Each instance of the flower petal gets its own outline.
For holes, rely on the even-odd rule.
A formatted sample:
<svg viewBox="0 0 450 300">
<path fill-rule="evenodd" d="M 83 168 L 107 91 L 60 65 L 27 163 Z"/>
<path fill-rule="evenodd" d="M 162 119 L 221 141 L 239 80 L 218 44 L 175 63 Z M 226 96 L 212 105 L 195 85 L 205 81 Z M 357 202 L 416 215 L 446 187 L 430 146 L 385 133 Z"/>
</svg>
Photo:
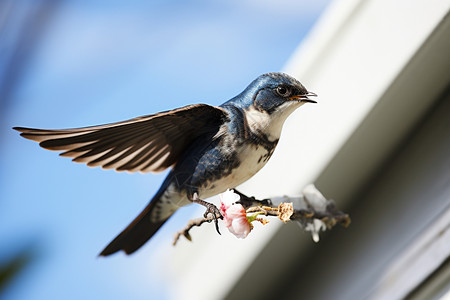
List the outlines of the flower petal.
<svg viewBox="0 0 450 300">
<path fill-rule="evenodd" d="M 237 218 L 233 219 L 232 224 L 228 229 L 232 233 L 238 238 L 242 239 L 247 237 L 251 230 L 251 226 L 250 224 L 245 217 L 239 217 L 241 218 Z"/>
</svg>

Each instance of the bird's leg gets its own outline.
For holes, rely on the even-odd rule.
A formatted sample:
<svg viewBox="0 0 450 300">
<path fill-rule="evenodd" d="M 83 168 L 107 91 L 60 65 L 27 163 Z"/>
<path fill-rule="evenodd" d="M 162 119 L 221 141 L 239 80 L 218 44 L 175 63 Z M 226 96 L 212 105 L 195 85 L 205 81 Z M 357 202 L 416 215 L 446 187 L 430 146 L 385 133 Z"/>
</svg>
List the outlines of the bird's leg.
<svg viewBox="0 0 450 300">
<path fill-rule="evenodd" d="M 218 223 L 218 219 L 223 219 L 223 217 L 219 210 L 214 204 L 210 203 L 198 198 L 198 194 L 194 193 L 190 198 L 191 202 L 197 203 L 207 208 L 204 214 L 204 218 L 207 218 L 209 214 L 212 214 L 215 223 L 216 231 L 220 234 Z"/>
<path fill-rule="evenodd" d="M 234 192 L 240 196 L 240 200 L 237 202 L 243 205 L 245 209 L 246 209 L 253 206 L 272 206 L 272 201 L 269 199 L 267 199 L 259 200 L 254 197 L 249 197 L 242 193 L 234 189 Z"/>
</svg>

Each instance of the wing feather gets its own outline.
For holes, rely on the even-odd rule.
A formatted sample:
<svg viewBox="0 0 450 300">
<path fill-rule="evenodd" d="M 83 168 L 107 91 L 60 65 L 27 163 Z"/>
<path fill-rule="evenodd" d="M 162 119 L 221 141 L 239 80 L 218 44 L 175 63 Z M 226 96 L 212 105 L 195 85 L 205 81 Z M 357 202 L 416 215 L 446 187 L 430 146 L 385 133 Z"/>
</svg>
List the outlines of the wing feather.
<svg viewBox="0 0 450 300">
<path fill-rule="evenodd" d="M 228 117 L 227 113 L 221 108 L 203 104 L 196 104 L 152 115 L 144 116 L 116 123 L 80 128 L 56 130 L 52 130 L 18 127 L 14 128 L 25 138 L 38 142 L 42 148 L 57 151 L 65 151 L 59 155 L 66 157 L 72 157 L 75 162 L 85 163 L 89 166 L 100 166 L 106 169 L 114 169 L 118 171 L 140 172 L 159 172 L 175 164 L 185 149 L 198 137 L 204 134 L 214 134 L 218 132 L 221 125 Z"/>
</svg>

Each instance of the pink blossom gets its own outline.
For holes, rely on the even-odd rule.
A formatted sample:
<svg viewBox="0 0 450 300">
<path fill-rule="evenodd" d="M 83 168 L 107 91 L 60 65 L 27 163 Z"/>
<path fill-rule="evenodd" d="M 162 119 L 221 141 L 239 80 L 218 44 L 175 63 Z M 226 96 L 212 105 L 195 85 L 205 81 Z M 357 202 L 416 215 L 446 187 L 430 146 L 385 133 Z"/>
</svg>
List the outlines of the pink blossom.
<svg viewBox="0 0 450 300">
<path fill-rule="evenodd" d="M 228 190 L 221 195 L 221 203 L 220 210 L 224 218 L 224 222 L 229 231 L 239 238 L 245 238 L 250 232 L 252 227 L 247 219 L 247 215 L 243 205 L 234 203 L 240 199 L 239 195 L 236 194 L 232 191 Z"/>
</svg>

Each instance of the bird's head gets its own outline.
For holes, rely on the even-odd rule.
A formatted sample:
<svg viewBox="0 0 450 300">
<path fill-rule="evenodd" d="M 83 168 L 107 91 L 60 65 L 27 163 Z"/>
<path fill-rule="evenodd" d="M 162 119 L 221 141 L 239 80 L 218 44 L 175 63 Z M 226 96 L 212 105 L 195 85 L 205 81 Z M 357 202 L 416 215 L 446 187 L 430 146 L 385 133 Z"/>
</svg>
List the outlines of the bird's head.
<svg viewBox="0 0 450 300">
<path fill-rule="evenodd" d="M 242 109 L 244 111 L 247 122 L 252 130 L 261 132 L 267 135 L 272 140 L 278 139 L 281 133 L 282 126 L 287 117 L 296 109 L 305 103 L 317 103 L 309 97 L 316 96 L 316 94 L 310 92 L 296 79 L 284 73 L 277 73 L 268 73 L 261 75 L 252 82 L 241 94 L 227 102 Z"/>
<path fill-rule="evenodd" d="M 316 96 L 314 93 L 308 92 L 306 88 L 296 79 L 284 73 L 267 73 L 260 76 L 251 83 L 243 93 L 253 98 L 245 101 L 248 106 L 253 106 L 260 111 L 264 111 L 270 114 L 278 110 L 283 110 L 291 106 L 297 107 L 305 103 L 316 103 L 316 101 L 310 99 L 311 96 Z"/>
</svg>

